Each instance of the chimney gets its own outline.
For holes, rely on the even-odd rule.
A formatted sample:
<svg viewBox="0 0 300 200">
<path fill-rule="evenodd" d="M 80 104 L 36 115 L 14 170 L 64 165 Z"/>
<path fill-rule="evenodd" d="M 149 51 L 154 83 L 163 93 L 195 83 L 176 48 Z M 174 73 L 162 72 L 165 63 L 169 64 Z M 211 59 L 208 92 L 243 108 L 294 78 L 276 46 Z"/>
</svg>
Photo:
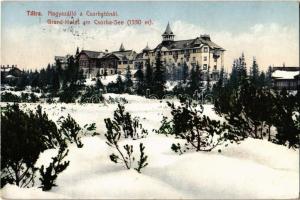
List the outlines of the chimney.
<svg viewBox="0 0 300 200">
<path fill-rule="evenodd" d="M 201 37 L 199 38 L 210 41 L 210 35 L 208 34 L 204 34 L 199 36 Z"/>
</svg>

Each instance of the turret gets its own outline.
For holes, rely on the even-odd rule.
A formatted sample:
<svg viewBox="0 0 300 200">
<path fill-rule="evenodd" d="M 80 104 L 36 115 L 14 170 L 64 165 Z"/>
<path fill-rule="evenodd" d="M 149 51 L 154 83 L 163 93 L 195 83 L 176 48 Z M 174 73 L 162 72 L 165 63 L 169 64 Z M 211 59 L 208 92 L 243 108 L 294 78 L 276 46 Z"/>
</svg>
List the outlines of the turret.
<svg viewBox="0 0 300 200">
<path fill-rule="evenodd" d="M 125 51 L 125 49 L 123 45 L 123 43 L 121 43 L 121 45 L 119 49 L 119 51 Z"/>
<path fill-rule="evenodd" d="M 168 22 L 165 32 L 162 34 L 163 40 L 164 41 L 174 41 L 174 38 L 175 36 L 172 31 Z"/>
</svg>

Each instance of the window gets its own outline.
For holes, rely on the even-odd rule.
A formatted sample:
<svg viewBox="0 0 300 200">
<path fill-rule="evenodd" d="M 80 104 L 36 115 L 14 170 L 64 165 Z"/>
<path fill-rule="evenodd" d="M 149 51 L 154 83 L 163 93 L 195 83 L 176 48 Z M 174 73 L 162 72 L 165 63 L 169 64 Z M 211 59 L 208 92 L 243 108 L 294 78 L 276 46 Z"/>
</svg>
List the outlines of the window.
<svg viewBox="0 0 300 200">
<path fill-rule="evenodd" d="M 169 55 L 172 55 L 172 51 L 171 52 L 170 50 Z"/>
<path fill-rule="evenodd" d="M 121 61 L 117 61 L 119 62 L 117 63 L 121 65 L 123 63 Z"/>
<path fill-rule="evenodd" d="M 217 65 L 214 65 L 214 70 L 217 70 Z"/>
<path fill-rule="evenodd" d="M 207 70 L 207 64 L 204 64 L 203 66 L 203 70 Z"/>
<path fill-rule="evenodd" d="M 129 61 L 129 64 L 133 64 L 133 61 Z"/>
<path fill-rule="evenodd" d="M 111 74 L 115 73 L 114 72 L 114 70 L 111 70 Z"/>
<path fill-rule="evenodd" d="M 207 53 L 208 51 L 208 47 L 204 47 L 204 52 Z"/>
<path fill-rule="evenodd" d="M 207 56 L 204 56 L 204 61 L 207 61 Z"/>
<path fill-rule="evenodd" d="M 199 53 L 202 51 L 200 49 L 196 49 L 196 52 Z"/>
<path fill-rule="evenodd" d="M 123 61 L 123 64 L 128 64 L 128 61 Z"/>
<path fill-rule="evenodd" d="M 104 74 L 104 70 L 102 68 L 100 73 L 101 73 L 102 76 Z"/>
<path fill-rule="evenodd" d="M 181 50 L 181 54 L 184 54 L 184 50 Z"/>
<path fill-rule="evenodd" d="M 162 53 L 165 55 L 168 53 L 166 52 Z"/>
<path fill-rule="evenodd" d="M 193 53 L 196 53 L 196 49 L 193 49 Z"/>
</svg>

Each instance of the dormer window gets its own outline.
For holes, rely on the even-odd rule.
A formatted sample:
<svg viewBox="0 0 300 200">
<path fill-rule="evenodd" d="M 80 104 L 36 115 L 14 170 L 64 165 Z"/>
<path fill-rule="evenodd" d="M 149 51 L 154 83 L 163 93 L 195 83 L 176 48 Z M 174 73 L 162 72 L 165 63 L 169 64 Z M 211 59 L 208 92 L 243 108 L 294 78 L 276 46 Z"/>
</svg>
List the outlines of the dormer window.
<svg viewBox="0 0 300 200">
<path fill-rule="evenodd" d="M 204 47 L 203 49 L 206 54 L 208 51 L 208 47 Z"/>
</svg>

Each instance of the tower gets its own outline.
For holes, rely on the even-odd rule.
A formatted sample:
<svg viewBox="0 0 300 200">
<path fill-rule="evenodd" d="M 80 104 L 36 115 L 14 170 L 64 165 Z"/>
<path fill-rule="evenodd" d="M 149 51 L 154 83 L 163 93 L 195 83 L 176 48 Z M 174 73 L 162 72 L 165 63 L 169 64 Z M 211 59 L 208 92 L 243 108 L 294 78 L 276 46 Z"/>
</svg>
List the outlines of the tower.
<svg viewBox="0 0 300 200">
<path fill-rule="evenodd" d="M 123 43 L 121 43 L 121 45 L 119 49 L 119 51 L 125 51 L 125 49 L 123 45 Z"/>
<path fill-rule="evenodd" d="M 174 41 L 174 38 L 175 36 L 172 31 L 170 27 L 169 22 L 168 23 L 165 31 L 162 35 L 163 39 L 163 43 L 164 42 Z"/>
<path fill-rule="evenodd" d="M 145 52 L 149 52 L 151 50 L 148 45 L 148 42 L 146 46 L 142 51 Z"/>
</svg>

